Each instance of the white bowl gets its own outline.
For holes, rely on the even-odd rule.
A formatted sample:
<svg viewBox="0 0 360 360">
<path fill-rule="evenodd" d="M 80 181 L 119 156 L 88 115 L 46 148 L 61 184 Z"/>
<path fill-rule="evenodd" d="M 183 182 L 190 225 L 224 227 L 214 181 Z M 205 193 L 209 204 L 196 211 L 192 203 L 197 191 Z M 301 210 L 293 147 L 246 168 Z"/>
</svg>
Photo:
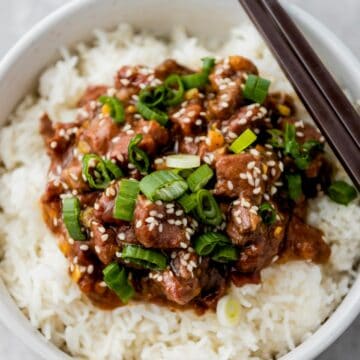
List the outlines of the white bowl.
<svg viewBox="0 0 360 360">
<path fill-rule="evenodd" d="M 191 3 L 181 0 L 77 0 L 62 8 L 44 20 L 31 30 L 8 54 L 0 64 L 0 126 L 5 122 L 8 116 L 24 95 L 36 85 L 36 81 L 42 70 L 56 60 L 59 56 L 58 47 L 63 46 L 70 46 L 91 37 L 95 28 L 111 28 L 120 22 L 129 22 L 137 27 L 150 30 L 160 34 L 165 34 L 176 24 L 184 25 L 193 33 L 201 37 L 224 37 L 229 29 L 244 20 L 244 14 L 236 0 L 219 0 L 210 2 L 206 0 L 192 0 Z M 304 32 L 340 83 L 356 99 L 360 98 L 360 65 L 354 56 L 330 31 L 297 7 L 283 4 Z M 306 341 L 282 358 L 283 360 L 312 359 L 333 342 L 350 324 L 360 311 L 360 277 L 358 277 L 351 290 L 337 309 L 325 323 Z M 0 282 L 0 319 L 32 349 L 46 359 L 69 359 L 68 356 L 46 341 L 44 337 L 33 328 L 10 297 L 4 285 Z"/>
</svg>

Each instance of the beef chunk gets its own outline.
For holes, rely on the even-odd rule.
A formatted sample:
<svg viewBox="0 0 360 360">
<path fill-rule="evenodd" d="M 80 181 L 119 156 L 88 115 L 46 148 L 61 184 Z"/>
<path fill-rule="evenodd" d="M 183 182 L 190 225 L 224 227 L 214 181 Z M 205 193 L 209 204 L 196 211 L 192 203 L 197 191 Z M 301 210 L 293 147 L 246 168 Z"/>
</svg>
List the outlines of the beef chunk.
<svg viewBox="0 0 360 360">
<path fill-rule="evenodd" d="M 155 68 L 155 77 L 164 80 L 170 75 L 172 74 L 176 74 L 183 75 L 190 74 L 191 72 L 189 69 L 177 63 L 175 60 L 171 59 L 167 59 L 164 61 L 159 65 Z"/>
<path fill-rule="evenodd" d="M 182 135 L 187 136 L 194 136 L 200 133 L 202 129 L 202 125 L 207 122 L 204 118 L 205 113 L 203 109 L 202 101 L 199 99 L 195 99 L 188 102 L 181 109 L 171 115 L 171 121 L 176 125 L 176 129 L 180 129 Z"/>
<path fill-rule="evenodd" d="M 215 98 L 209 100 L 208 105 L 210 116 L 215 119 L 225 119 L 231 115 L 236 107 L 241 103 L 242 95 L 241 85 L 245 82 L 246 74 L 251 73 L 257 74 L 257 69 L 251 61 L 241 56 L 230 56 L 230 57 L 221 62 L 216 65 L 214 70 L 209 77 L 211 85 L 215 92 Z"/>
<path fill-rule="evenodd" d="M 233 244 L 238 245 L 244 245 L 252 238 L 252 234 L 257 231 L 258 228 L 261 223 L 261 219 L 256 210 L 251 205 L 248 201 L 242 198 L 234 202 L 229 212 L 227 223 L 226 231 L 231 239 Z"/>
<path fill-rule="evenodd" d="M 200 259 L 196 253 L 183 250 L 172 253 L 172 259 L 170 264 L 170 268 L 160 273 L 156 272 L 149 273 L 149 284 L 153 294 L 161 296 L 172 302 L 182 305 L 189 303 L 193 299 L 201 293 L 201 287 L 200 278 L 203 272 L 203 267 L 200 263 Z"/>
<path fill-rule="evenodd" d="M 150 121 L 141 120 L 133 122 L 132 126 L 126 125 L 112 139 L 109 148 L 109 158 L 115 159 L 122 164 L 127 164 L 128 160 L 128 147 L 131 140 L 136 134 L 142 134 L 143 138 L 139 146 L 141 148 L 147 153 L 152 156 L 156 154 L 161 148 L 163 146 L 167 144 L 169 140 L 168 130 L 157 122 L 152 120 Z"/>
<path fill-rule="evenodd" d="M 91 226 L 92 237 L 91 238 L 91 244 L 98 257 L 102 263 L 106 265 L 110 263 L 114 258 L 116 253 L 119 249 L 116 239 L 116 234 L 114 230 L 110 228 L 106 228 L 100 223 L 96 221 L 92 221 Z"/>
<path fill-rule="evenodd" d="M 99 97 L 106 94 L 108 87 L 104 85 L 98 85 L 94 86 L 88 86 L 88 87 L 85 92 L 80 99 L 78 103 L 78 107 L 81 107 L 92 101 L 96 101 L 100 98 Z"/>
<path fill-rule="evenodd" d="M 228 143 L 232 142 L 243 132 L 248 128 L 259 128 L 267 126 L 270 122 L 270 120 L 267 116 L 267 109 L 259 104 L 253 104 L 242 107 L 232 115 L 230 119 L 222 122 L 221 125 L 221 129 Z"/>
<path fill-rule="evenodd" d="M 137 202 L 134 214 L 135 233 L 138 241 L 145 247 L 160 248 L 166 249 L 173 248 L 185 248 L 189 246 L 190 234 L 193 231 L 188 226 L 190 220 L 179 206 L 173 203 L 163 203 L 159 201 L 155 203 L 149 201 L 143 196 L 139 196 Z"/>
<path fill-rule="evenodd" d="M 234 267 L 239 271 L 245 273 L 255 273 L 259 271 L 270 264 L 278 254 L 279 254 L 284 237 L 285 232 L 285 228 L 283 220 L 281 220 L 270 226 L 267 226 L 263 224 L 259 227 L 258 231 L 252 234 L 252 239 L 246 246 L 241 249 L 239 258 Z"/>
<path fill-rule="evenodd" d="M 53 123 L 47 114 L 44 114 L 40 120 L 40 134 L 42 135 L 45 145 L 47 149 L 47 153 L 51 156 L 59 157 L 64 154 L 72 143 L 73 143 L 74 137 L 78 130 L 79 123 L 74 122 L 70 123 Z"/>
<path fill-rule="evenodd" d="M 329 259 L 331 252 L 329 245 L 325 241 L 322 232 L 318 229 L 304 223 L 301 219 L 296 216 L 293 216 L 289 224 L 287 232 L 287 242 L 286 247 L 296 257 L 307 260 L 310 260 L 317 263 L 324 263 Z"/>
<path fill-rule="evenodd" d="M 240 194 L 246 194 L 246 196 L 259 195 L 264 192 L 264 182 L 261 173 L 261 162 L 260 158 L 249 153 L 240 153 L 242 154 L 230 155 L 225 155 L 219 158 L 219 159 L 216 163 L 216 168 L 217 182 L 214 190 L 215 195 L 231 197 L 232 198 L 236 198 L 240 196 Z"/>
<path fill-rule="evenodd" d="M 86 142 L 90 147 L 92 152 L 97 154 L 104 155 L 107 153 L 109 145 L 111 144 L 111 140 L 119 133 L 119 129 L 118 125 L 114 122 L 112 118 L 108 116 L 104 116 L 102 119 L 96 118 L 92 119 L 89 123 L 84 129 L 82 135 L 80 136 L 80 140 Z"/>
</svg>

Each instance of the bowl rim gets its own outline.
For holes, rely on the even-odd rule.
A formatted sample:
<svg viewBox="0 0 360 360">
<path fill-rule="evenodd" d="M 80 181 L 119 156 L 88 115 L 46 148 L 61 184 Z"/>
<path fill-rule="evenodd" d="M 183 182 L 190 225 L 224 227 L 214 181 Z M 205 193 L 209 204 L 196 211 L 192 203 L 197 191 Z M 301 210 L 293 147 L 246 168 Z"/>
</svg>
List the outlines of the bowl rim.
<svg viewBox="0 0 360 360">
<path fill-rule="evenodd" d="M 360 312 L 360 275 L 356 280 L 342 301 L 326 321 L 306 340 L 281 358 L 280 360 L 313 359 L 323 351 L 339 337 L 350 325 Z M 10 303 L 0 297 L 0 320 L 8 329 L 34 352 L 44 358 L 58 360 L 71 359 L 68 355 L 46 340 L 42 334 L 32 327 L 28 319 L 25 327 L 24 322 L 25 317 L 21 314 L 15 314 L 9 311 Z M 283 5 L 297 23 L 306 27 L 319 38 L 322 43 L 345 64 L 353 70 L 356 80 L 360 85 L 360 62 L 344 43 L 330 30 L 318 20 L 296 5 L 287 3 L 282 0 Z M 75 0 L 63 5 L 48 15 L 36 24 L 14 44 L 0 61 L 0 79 L 6 74 L 18 57 L 30 47 L 44 31 L 60 22 L 70 14 L 78 11 L 92 0 Z M 0 278 L 0 288 L 5 288 Z"/>
</svg>

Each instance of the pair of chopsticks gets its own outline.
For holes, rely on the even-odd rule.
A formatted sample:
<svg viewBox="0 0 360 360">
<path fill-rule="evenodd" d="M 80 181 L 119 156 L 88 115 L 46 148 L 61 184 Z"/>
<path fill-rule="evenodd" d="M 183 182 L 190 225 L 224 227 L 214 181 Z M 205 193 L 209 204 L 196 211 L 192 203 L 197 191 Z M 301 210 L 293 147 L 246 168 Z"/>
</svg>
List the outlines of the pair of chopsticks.
<svg viewBox="0 0 360 360">
<path fill-rule="evenodd" d="M 360 116 L 345 95 L 305 38 L 277 0 L 239 0 L 245 10 L 261 34 L 310 114 L 356 186 L 360 191 Z"/>
</svg>

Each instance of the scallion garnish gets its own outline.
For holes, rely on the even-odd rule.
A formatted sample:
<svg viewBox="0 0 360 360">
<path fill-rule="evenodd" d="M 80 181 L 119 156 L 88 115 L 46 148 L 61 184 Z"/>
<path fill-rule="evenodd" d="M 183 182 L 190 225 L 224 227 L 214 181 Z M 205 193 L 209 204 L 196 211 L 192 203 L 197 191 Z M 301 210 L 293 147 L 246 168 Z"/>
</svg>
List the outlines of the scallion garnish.
<svg viewBox="0 0 360 360">
<path fill-rule="evenodd" d="M 144 177 L 140 182 L 140 189 L 145 195 L 149 200 L 154 201 L 158 200 L 171 201 L 178 198 L 185 193 L 188 187 L 186 181 L 179 175 L 172 171 L 166 170 L 160 170 L 152 173 Z"/>
<path fill-rule="evenodd" d="M 177 105 L 182 102 L 184 95 L 184 86 L 180 76 L 176 74 L 172 74 L 164 81 L 164 85 L 166 89 L 165 102 L 164 100 L 165 105 L 169 106 L 173 106 Z"/>
<path fill-rule="evenodd" d="M 106 169 L 111 173 L 111 177 L 114 179 L 118 179 L 122 177 L 124 175 L 121 169 L 114 163 L 110 160 L 106 159 L 107 160 L 103 160 L 105 164 Z"/>
<path fill-rule="evenodd" d="M 198 73 L 186 75 L 182 75 L 181 79 L 184 85 L 185 89 L 197 88 L 201 88 L 205 86 L 208 82 L 208 78 L 210 74 L 211 71 L 215 65 L 215 59 L 213 58 L 207 57 L 202 59 L 203 64 L 202 71 Z"/>
<path fill-rule="evenodd" d="M 330 199 L 337 203 L 344 205 L 347 205 L 353 200 L 357 197 L 357 192 L 355 188 L 347 183 L 343 181 L 334 181 L 329 187 L 327 191 L 328 195 Z"/>
<path fill-rule="evenodd" d="M 138 134 L 133 138 L 132 138 L 129 144 L 128 149 L 128 155 L 130 163 L 131 163 L 143 174 L 148 172 L 150 166 L 150 162 L 148 156 L 145 151 L 138 147 L 143 138 L 143 136 L 144 135 Z"/>
<path fill-rule="evenodd" d="M 133 179 L 123 179 L 119 184 L 119 189 L 115 201 L 114 205 L 113 214 L 114 218 L 127 221 L 132 221 L 137 197 L 139 193 L 139 182 Z"/>
<path fill-rule="evenodd" d="M 212 169 L 206 164 L 204 164 L 197 169 L 191 174 L 187 177 L 187 182 L 191 191 L 195 192 L 204 187 L 210 180 L 213 177 L 214 173 Z"/>
<path fill-rule="evenodd" d="M 165 99 L 166 92 L 166 88 L 162 85 L 152 89 L 147 88 L 140 91 L 139 95 L 139 99 L 136 104 L 136 108 L 143 117 L 148 120 L 155 120 L 162 125 L 166 125 L 168 119 L 168 115 L 163 111 L 156 108 L 160 105 L 162 105 Z"/>
<path fill-rule="evenodd" d="M 123 176 L 123 174 L 120 168 L 109 160 L 104 160 L 99 156 L 95 154 L 85 154 L 82 160 L 82 172 L 88 183 L 91 188 L 96 189 L 105 189 L 109 184 L 113 180 L 115 180 Z"/>
<path fill-rule="evenodd" d="M 264 202 L 259 206 L 258 213 L 262 219 L 262 220 L 265 224 L 269 225 L 273 224 L 276 220 L 276 212 L 274 208 L 270 203 L 266 202 Z"/>
<path fill-rule="evenodd" d="M 286 177 L 287 181 L 289 197 L 293 200 L 295 201 L 299 199 L 302 194 L 302 180 L 300 175 L 298 174 L 288 174 Z"/>
<path fill-rule="evenodd" d="M 114 122 L 119 123 L 119 124 L 124 122 L 125 120 L 125 112 L 124 107 L 120 100 L 119 99 L 115 97 L 106 96 L 102 96 L 99 98 L 99 102 L 104 105 L 108 106 L 109 110 L 109 113 Z"/>
<path fill-rule="evenodd" d="M 217 262 L 224 263 L 235 261 L 238 259 L 238 251 L 235 247 L 230 245 L 225 245 L 227 246 L 218 247 L 220 248 L 216 249 L 211 258 L 215 261 Z"/>
<path fill-rule="evenodd" d="M 204 234 L 203 234 L 198 237 L 195 239 L 194 248 L 197 254 L 204 256 L 211 254 L 217 246 L 223 246 L 231 243 L 228 237 L 223 234 L 215 232 L 209 232 Z"/>
<path fill-rule="evenodd" d="M 128 278 L 128 275 L 125 269 L 120 267 L 118 263 L 110 263 L 103 271 L 104 281 L 110 289 L 114 291 L 123 303 L 127 303 L 134 295 L 135 291 Z"/>
<path fill-rule="evenodd" d="M 222 221 L 222 214 L 220 209 L 213 195 L 207 190 L 201 189 L 196 193 L 197 199 L 197 205 L 195 209 L 196 213 L 201 220 L 206 224 L 213 225 L 219 225 Z"/>
<path fill-rule="evenodd" d="M 200 166 L 200 158 L 198 155 L 182 154 L 177 154 L 173 155 L 170 155 L 166 157 L 166 166 L 170 168 L 174 168 L 187 169 L 195 168 Z"/>
<path fill-rule="evenodd" d="M 148 269 L 155 270 L 162 270 L 166 268 L 167 264 L 167 260 L 166 256 L 159 252 L 152 250 L 143 248 L 139 246 L 133 245 L 126 245 L 123 249 L 121 254 L 121 258 L 128 261 L 132 263 Z"/>
<path fill-rule="evenodd" d="M 81 241 L 86 240 L 86 236 L 81 228 L 79 217 L 80 219 L 80 203 L 78 197 L 70 197 L 62 199 L 62 210 L 63 220 L 66 228 L 71 238 L 75 240 Z"/>
<path fill-rule="evenodd" d="M 167 124 L 168 120 L 168 115 L 164 112 L 157 109 L 152 109 L 145 104 L 140 101 L 142 100 L 139 100 L 136 105 L 136 107 L 138 111 L 145 119 L 150 120 L 155 120 L 163 126 Z"/>
<path fill-rule="evenodd" d="M 250 129 L 246 129 L 230 146 L 230 150 L 237 154 L 241 152 L 251 145 L 257 138 L 256 134 L 251 130 Z"/>
<path fill-rule="evenodd" d="M 252 100 L 257 103 L 262 104 L 266 98 L 270 84 L 270 81 L 268 80 L 252 74 L 249 74 L 247 78 L 243 92 L 243 96 L 247 99 Z"/>
<path fill-rule="evenodd" d="M 185 212 L 185 213 L 189 213 L 191 211 L 196 207 L 197 203 L 197 195 L 195 194 L 184 194 L 184 195 L 177 199 L 177 201 L 183 208 Z"/>
</svg>

